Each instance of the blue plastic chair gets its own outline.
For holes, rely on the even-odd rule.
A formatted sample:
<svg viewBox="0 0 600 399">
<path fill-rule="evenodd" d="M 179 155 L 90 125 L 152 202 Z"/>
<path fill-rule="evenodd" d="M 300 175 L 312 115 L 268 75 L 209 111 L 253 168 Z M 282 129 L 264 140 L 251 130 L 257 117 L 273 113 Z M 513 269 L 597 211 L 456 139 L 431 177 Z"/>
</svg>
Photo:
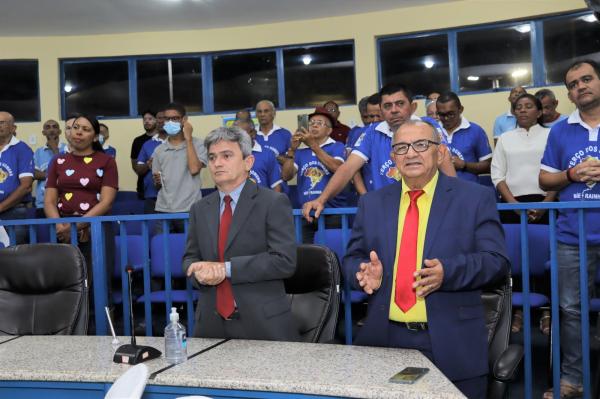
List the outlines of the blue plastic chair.
<svg viewBox="0 0 600 399">
<path fill-rule="evenodd" d="M 549 249 L 548 226 L 544 225 L 528 225 L 529 253 L 529 276 L 542 276 L 546 273 L 546 269 L 545 265 L 550 256 Z M 508 254 L 511 264 L 511 273 L 513 277 L 522 276 L 521 251 L 521 245 L 520 224 L 503 224 L 504 229 Z M 538 308 L 546 306 L 551 302 L 546 295 L 530 291 L 529 297 L 531 308 Z M 514 307 L 523 307 L 523 292 L 513 291 L 512 299 Z"/>
<path fill-rule="evenodd" d="M 122 272 L 125 267 L 129 265 L 133 267 L 135 271 L 142 270 L 144 262 L 143 243 L 143 237 L 140 235 L 127 235 L 126 240 L 126 244 L 124 248 L 126 252 L 126 263 L 124 266 L 121 262 L 121 236 L 115 236 L 115 251 L 114 255 L 115 257 L 113 275 L 114 278 L 118 279 L 122 278 Z M 122 303 L 122 292 L 118 291 L 114 291 L 112 295 L 113 303 L 117 304 Z"/>
<path fill-rule="evenodd" d="M 186 277 L 182 269 L 182 262 L 185 246 L 185 234 L 167 234 L 165 246 L 165 234 L 160 234 L 153 237 L 150 244 L 151 272 L 151 276 L 165 278 L 165 284 L 167 289 L 158 291 L 152 291 L 149 296 L 150 303 L 168 303 L 168 290 L 171 284 L 165 277 L 167 268 L 170 270 L 170 278 L 182 278 Z M 198 292 L 192 289 L 188 295 L 188 290 L 170 290 L 171 294 L 170 298 L 172 303 L 186 303 L 191 293 L 192 302 L 198 300 Z M 137 302 L 144 302 L 147 296 L 143 295 L 138 298 Z"/>
</svg>

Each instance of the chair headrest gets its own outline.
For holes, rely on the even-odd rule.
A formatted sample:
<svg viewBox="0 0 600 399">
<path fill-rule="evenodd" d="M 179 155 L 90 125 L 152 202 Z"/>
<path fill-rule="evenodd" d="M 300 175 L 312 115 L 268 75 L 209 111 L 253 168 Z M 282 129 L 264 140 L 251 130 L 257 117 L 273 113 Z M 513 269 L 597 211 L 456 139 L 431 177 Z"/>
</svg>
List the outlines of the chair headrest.
<svg viewBox="0 0 600 399">
<path fill-rule="evenodd" d="M 78 248 L 67 244 L 25 244 L 6 248 L 0 250 L 0 289 L 20 293 L 33 293 L 40 294 L 56 292 L 67 287 L 80 285 L 82 280 L 86 278 L 85 273 L 85 268 L 80 265 L 85 261 Z"/>
<path fill-rule="evenodd" d="M 285 289 L 288 294 L 298 294 L 316 291 L 322 289 L 329 289 L 331 285 L 333 270 L 332 263 L 335 255 L 325 248 L 317 245 L 306 244 L 298 246 L 297 253 L 297 267 L 294 275 L 285 280 Z"/>
</svg>

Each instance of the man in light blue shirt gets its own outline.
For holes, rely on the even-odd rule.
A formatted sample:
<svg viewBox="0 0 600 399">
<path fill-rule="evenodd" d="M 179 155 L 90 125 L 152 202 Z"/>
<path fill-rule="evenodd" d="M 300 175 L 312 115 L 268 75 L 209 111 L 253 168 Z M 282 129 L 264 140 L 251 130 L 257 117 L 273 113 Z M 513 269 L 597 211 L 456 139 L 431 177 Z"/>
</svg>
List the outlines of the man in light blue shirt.
<svg viewBox="0 0 600 399">
<path fill-rule="evenodd" d="M 36 150 L 33 157 L 34 161 L 34 178 L 37 182 L 35 195 L 36 217 L 45 217 L 43 209 L 44 207 L 44 197 L 46 181 L 47 178 L 46 173 L 50 162 L 54 156 L 67 151 L 67 144 L 59 142 L 61 130 L 57 121 L 51 119 L 44 122 L 43 127 L 42 134 L 47 140 L 45 145 Z"/>
<path fill-rule="evenodd" d="M 515 117 L 512 112 L 512 105 L 516 100 L 520 96 L 527 93 L 525 89 L 521 86 L 517 86 L 512 89 L 509 95 L 508 100 L 511 105 L 508 112 L 500 115 L 496 119 L 494 124 L 493 133 L 495 140 L 506 131 L 514 130 L 517 126 L 517 121 Z"/>
</svg>

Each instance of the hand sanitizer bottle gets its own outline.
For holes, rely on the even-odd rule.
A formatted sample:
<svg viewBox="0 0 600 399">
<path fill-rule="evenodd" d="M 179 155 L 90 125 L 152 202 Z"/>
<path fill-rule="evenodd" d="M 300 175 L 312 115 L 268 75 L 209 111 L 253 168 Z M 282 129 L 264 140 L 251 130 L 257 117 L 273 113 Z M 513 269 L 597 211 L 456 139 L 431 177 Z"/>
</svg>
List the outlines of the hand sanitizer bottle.
<svg viewBox="0 0 600 399">
<path fill-rule="evenodd" d="M 178 364 L 187 360 L 187 351 L 186 330 L 184 326 L 179 323 L 179 316 L 175 307 L 171 307 L 170 322 L 166 327 L 164 332 L 165 344 L 165 357 L 167 362 L 171 364 Z"/>
</svg>

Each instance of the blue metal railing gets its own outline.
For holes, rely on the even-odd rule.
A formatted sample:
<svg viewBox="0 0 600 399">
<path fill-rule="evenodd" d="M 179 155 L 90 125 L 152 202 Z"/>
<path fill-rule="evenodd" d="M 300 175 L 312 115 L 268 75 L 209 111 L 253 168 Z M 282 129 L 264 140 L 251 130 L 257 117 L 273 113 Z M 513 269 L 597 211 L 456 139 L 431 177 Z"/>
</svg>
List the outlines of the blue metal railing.
<svg viewBox="0 0 600 399">
<path fill-rule="evenodd" d="M 523 289 L 524 339 L 524 396 L 531 399 L 533 376 L 532 369 L 530 284 L 529 245 L 526 222 L 528 209 L 546 209 L 549 213 L 549 233 L 552 318 L 552 371 L 555 397 L 559 397 L 560 379 L 559 283 L 558 278 L 556 226 L 557 212 L 563 210 L 573 210 L 578 213 L 579 229 L 581 324 L 581 340 L 583 359 L 583 374 L 584 398 L 591 398 L 589 319 L 587 255 L 587 246 L 585 231 L 585 209 L 600 209 L 600 201 L 583 201 L 581 202 L 498 204 L 498 210 L 519 211 L 521 216 L 521 260 Z M 11 243 L 15 242 L 15 226 L 28 226 L 31 243 L 38 242 L 37 225 L 53 225 L 57 223 L 90 223 L 91 229 L 92 260 L 96 335 L 108 335 L 108 327 L 103 308 L 108 304 L 108 293 L 105 269 L 105 247 L 103 230 L 115 223 L 119 223 L 122 302 L 124 333 L 129 336 L 129 296 L 125 268 L 128 260 L 127 231 L 126 224 L 134 222 L 141 223 L 142 248 L 143 254 L 142 267 L 143 273 L 144 311 L 147 335 L 152 335 L 151 278 L 150 240 L 153 226 L 157 223 L 162 224 L 162 231 L 168 231 L 167 225 L 169 220 L 184 219 L 186 234 L 188 214 L 155 214 L 151 215 L 125 215 L 83 218 L 12 220 L 1 220 L 0 224 L 7 228 Z M 342 244 L 345 251 L 350 237 L 349 218 L 355 214 L 356 208 L 325 209 L 323 215 L 341 215 Z M 165 265 L 166 316 L 172 304 L 171 283 L 170 246 L 167 235 L 163 235 L 163 254 Z M 351 291 L 348 278 L 344 278 L 343 294 L 344 298 L 346 344 L 352 344 L 352 326 Z M 188 280 L 186 286 L 187 299 L 188 334 L 193 332 L 193 290 Z M 301 210 L 294 210 L 297 242 L 301 242 L 302 233 Z M 318 234 L 325 229 L 324 217 L 318 220 L 317 244 L 328 245 L 325 234 Z M 56 233 L 51 226 L 48 241 L 57 242 Z M 76 229 L 71 228 L 71 242 L 77 243 Z"/>
</svg>

